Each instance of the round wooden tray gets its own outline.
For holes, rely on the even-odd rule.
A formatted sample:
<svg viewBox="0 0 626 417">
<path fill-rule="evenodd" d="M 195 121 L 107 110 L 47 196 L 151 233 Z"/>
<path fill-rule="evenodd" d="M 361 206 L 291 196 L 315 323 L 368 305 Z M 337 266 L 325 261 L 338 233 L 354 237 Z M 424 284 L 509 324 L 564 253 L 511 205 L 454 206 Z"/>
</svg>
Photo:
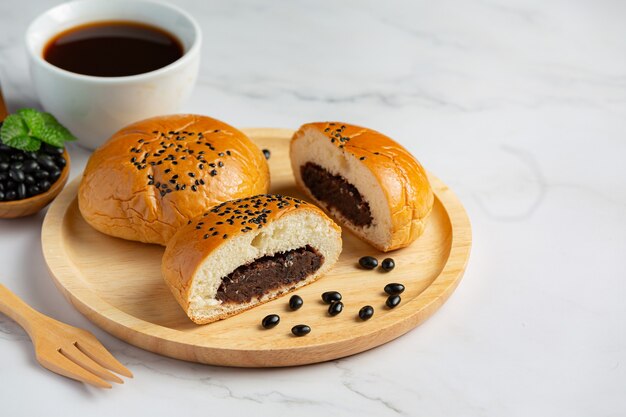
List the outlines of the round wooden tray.
<svg viewBox="0 0 626 417">
<path fill-rule="evenodd" d="M 297 291 L 304 300 L 304 307 L 294 312 L 287 310 L 288 295 L 225 320 L 202 326 L 195 325 L 188 319 L 163 282 L 159 271 L 163 247 L 118 239 L 96 232 L 82 218 L 77 206 L 76 196 L 79 178 L 68 185 L 50 207 L 43 224 L 42 237 L 44 257 L 58 288 L 77 309 L 95 324 L 119 338 L 144 349 L 171 357 L 208 364 L 249 367 L 270 367 L 308 364 L 340 358 L 376 347 L 404 334 L 428 318 L 446 301 L 461 279 L 470 253 L 471 231 L 469 220 L 460 202 L 448 187 L 435 177 L 429 176 L 437 199 L 424 235 L 409 247 L 386 254 L 382 254 L 344 230 L 344 249 L 338 262 L 330 272 L 316 282 Z M 288 158 L 288 140 L 293 132 L 285 129 L 249 129 L 245 132 L 262 148 L 271 149 L 270 161 L 272 185 L 271 192 L 303 197 L 295 186 Z M 362 255 L 372 255 L 381 259 L 390 255 L 396 262 L 396 268 L 389 273 L 359 269 L 357 261 Z M 345 306 L 343 313 L 334 317 L 327 316 L 327 305 L 322 304 L 320 294 L 330 289 L 342 292 Z M 400 282 L 407 286 L 400 305 L 392 310 L 386 309 L 383 288 L 388 282 Z M 272 313 L 280 314 L 282 320 L 276 328 L 267 331 L 260 327 L 261 318 Z M 290 328 L 299 323 L 309 324 L 313 330 L 308 336 L 298 338 L 291 335 Z M 368 303 L 375 308 L 374 317 L 365 323 L 357 319 L 358 310 Z"/>
</svg>

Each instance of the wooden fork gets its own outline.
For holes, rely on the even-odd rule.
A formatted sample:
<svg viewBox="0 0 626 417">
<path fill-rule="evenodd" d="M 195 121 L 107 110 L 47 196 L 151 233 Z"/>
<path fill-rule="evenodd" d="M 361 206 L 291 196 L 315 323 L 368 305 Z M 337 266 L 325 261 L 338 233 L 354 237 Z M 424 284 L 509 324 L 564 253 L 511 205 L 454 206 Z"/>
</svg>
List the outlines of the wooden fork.
<svg viewBox="0 0 626 417">
<path fill-rule="evenodd" d="M 113 387 L 106 380 L 118 383 L 123 383 L 122 379 L 108 370 L 111 370 L 126 377 L 133 378 L 132 373 L 112 356 L 96 338 L 91 332 L 62 323 L 40 313 L 32 308 L 0 283 L 0 311 L 17 322 L 28 334 L 34 345 L 37 360 L 44 367 L 56 373 L 97 387 L 108 388 Z"/>
</svg>

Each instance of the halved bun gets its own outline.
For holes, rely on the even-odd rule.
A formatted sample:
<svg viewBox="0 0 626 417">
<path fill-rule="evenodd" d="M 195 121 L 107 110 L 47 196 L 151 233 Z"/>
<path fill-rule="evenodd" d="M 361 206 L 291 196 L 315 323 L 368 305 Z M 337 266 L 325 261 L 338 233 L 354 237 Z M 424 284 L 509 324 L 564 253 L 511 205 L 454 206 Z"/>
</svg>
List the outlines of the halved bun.
<svg viewBox="0 0 626 417">
<path fill-rule="evenodd" d="M 208 323 L 234 315 L 312 282 L 325 273 L 335 264 L 341 251 L 341 229 L 317 207 L 297 199 L 278 195 L 258 195 L 221 204 L 181 228 L 168 243 L 162 262 L 162 276 L 175 297 L 190 319 L 199 324 Z"/>
<path fill-rule="evenodd" d="M 178 228 L 213 206 L 229 200 L 267 192 L 269 187 L 269 170 L 267 162 L 262 153 L 242 132 L 218 120 L 199 115 L 179 114 L 152 118 L 135 123 L 120 130 L 92 154 L 83 175 L 78 194 L 79 208 L 85 220 L 96 229 L 106 234 L 126 239 L 165 245 Z"/>
<path fill-rule="evenodd" d="M 338 222 L 381 251 L 388 251 L 407 246 L 423 233 L 426 220 L 432 209 L 434 198 L 426 173 L 417 160 L 403 147 L 385 135 L 370 129 L 339 122 L 321 122 L 304 124 L 293 136 L 290 147 L 290 155 L 293 172 L 298 186 L 315 202 L 331 214 Z"/>
</svg>

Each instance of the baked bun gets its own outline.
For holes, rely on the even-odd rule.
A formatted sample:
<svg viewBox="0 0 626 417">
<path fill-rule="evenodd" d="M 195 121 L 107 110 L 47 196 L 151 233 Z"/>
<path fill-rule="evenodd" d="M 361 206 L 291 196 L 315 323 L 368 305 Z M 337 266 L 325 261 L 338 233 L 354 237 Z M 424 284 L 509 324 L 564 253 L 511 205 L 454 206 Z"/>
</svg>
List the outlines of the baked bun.
<svg viewBox="0 0 626 417">
<path fill-rule="evenodd" d="M 425 171 L 416 159 L 403 147 L 388 137 L 374 130 L 338 122 L 321 122 L 304 124 L 293 136 L 290 146 L 291 163 L 297 184 L 312 200 L 330 213 L 339 223 L 376 248 L 385 252 L 407 246 L 419 237 L 423 232 L 426 220 L 432 209 L 434 197 Z"/>
<path fill-rule="evenodd" d="M 181 228 L 168 243 L 162 261 L 162 276 L 177 300 L 191 320 L 198 324 L 208 323 L 234 315 L 310 283 L 328 271 L 337 261 L 342 248 L 341 229 L 317 207 L 297 199 L 278 195 L 260 195 L 221 204 Z"/>
<path fill-rule="evenodd" d="M 125 239 L 165 245 L 178 228 L 213 206 L 229 200 L 267 192 L 270 180 L 268 164 L 261 151 L 240 131 L 220 121 L 205 116 L 181 114 L 157 117 L 135 123 L 120 130 L 92 154 L 83 175 L 78 194 L 79 208 L 85 220 L 100 232 Z"/>
</svg>

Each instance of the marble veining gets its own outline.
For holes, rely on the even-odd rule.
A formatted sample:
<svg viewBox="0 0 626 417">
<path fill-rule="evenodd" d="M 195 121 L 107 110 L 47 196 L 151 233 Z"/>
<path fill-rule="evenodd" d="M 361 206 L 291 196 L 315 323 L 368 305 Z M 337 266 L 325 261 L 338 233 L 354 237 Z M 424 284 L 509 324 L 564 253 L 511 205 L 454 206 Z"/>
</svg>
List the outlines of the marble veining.
<svg viewBox="0 0 626 417">
<path fill-rule="evenodd" d="M 269 1 L 237 0 L 226 2 L 186 0 L 175 2 L 198 18 L 205 34 L 198 87 L 182 111 L 208 114 L 240 127 L 297 127 L 304 122 L 332 119 L 370 126 L 395 137 L 460 196 L 472 221 L 475 244 L 466 276 L 448 303 L 422 326 L 393 342 L 362 354 L 323 364 L 287 369 L 241 369 L 204 366 L 158 356 L 121 342 L 90 323 L 68 304 L 52 283 L 41 256 L 40 231 L 43 213 L 23 220 L 0 221 L 0 280 L 34 307 L 62 321 L 91 330 L 137 377 L 106 393 L 51 374 L 37 366 L 27 334 L 5 316 L 0 317 L 0 416 L 115 415 L 187 416 L 226 415 L 493 416 L 621 416 L 626 414 L 626 172 L 626 3 L 608 0 L 589 2 L 522 0 L 364 1 Z M 0 2 L 0 82 L 10 109 L 40 105 L 28 75 L 23 35 L 30 20 L 60 0 L 34 0 L 21 8 L 11 1 Z M 89 153 L 72 144 L 72 178 L 81 173 Z"/>
</svg>

